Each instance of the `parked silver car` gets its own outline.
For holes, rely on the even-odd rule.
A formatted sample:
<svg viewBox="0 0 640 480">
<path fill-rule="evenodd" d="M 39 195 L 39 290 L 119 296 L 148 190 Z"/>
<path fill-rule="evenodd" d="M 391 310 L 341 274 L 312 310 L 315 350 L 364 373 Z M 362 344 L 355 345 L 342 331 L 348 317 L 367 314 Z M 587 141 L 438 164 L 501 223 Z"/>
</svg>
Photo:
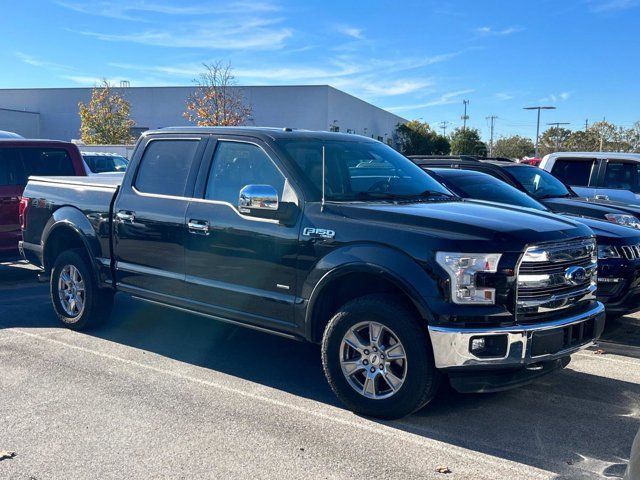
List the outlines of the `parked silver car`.
<svg viewBox="0 0 640 480">
<path fill-rule="evenodd" d="M 614 200 L 629 203 L 640 204 L 640 154 L 611 152 L 557 152 L 545 156 L 539 167 L 549 172 L 570 186 L 581 196 L 590 198 Z"/>
</svg>

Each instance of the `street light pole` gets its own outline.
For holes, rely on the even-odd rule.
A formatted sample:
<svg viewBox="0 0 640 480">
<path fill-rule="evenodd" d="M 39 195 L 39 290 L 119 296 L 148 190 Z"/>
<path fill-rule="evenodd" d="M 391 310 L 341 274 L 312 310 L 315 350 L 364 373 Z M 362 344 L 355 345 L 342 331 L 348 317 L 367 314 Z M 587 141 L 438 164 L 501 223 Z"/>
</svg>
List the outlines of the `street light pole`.
<svg viewBox="0 0 640 480">
<path fill-rule="evenodd" d="M 540 158 L 538 157 L 539 147 L 539 138 L 540 116 L 540 110 L 552 110 L 557 108 L 553 106 L 535 106 L 533 107 L 524 107 L 525 110 L 537 110 L 537 127 L 536 131 L 535 152 L 535 158 Z"/>
<path fill-rule="evenodd" d="M 570 122 L 553 122 L 551 123 L 547 123 L 547 125 L 551 126 L 555 126 L 556 130 L 556 135 L 555 150 L 558 151 L 560 146 L 559 143 L 559 131 L 560 125 L 570 125 Z"/>
</svg>

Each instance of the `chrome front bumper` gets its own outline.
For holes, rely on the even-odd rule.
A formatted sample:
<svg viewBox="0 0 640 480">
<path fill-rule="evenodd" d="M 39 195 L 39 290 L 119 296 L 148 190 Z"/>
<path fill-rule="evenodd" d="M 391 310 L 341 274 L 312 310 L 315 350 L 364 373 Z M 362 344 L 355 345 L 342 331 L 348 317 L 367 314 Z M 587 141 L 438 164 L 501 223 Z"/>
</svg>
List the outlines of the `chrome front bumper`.
<svg viewBox="0 0 640 480">
<path fill-rule="evenodd" d="M 576 351 L 593 345 L 604 328 L 605 310 L 602 303 L 597 302 L 595 306 L 585 312 L 551 322 L 538 324 L 482 329 L 462 329 L 432 326 L 428 326 L 434 354 L 436 367 L 442 369 L 460 367 L 485 366 L 508 367 L 524 366 L 565 357 Z M 567 327 L 579 327 L 593 320 L 593 336 L 581 339 L 578 343 L 572 344 L 551 353 L 535 354 L 532 349 L 535 332 L 544 332 L 553 333 L 552 329 L 561 330 Z M 506 336 L 506 355 L 498 357 L 481 357 L 474 355 L 471 351 L 471 341 L 473 337 L 489 337 L 491 336 Z"/>
</svg>

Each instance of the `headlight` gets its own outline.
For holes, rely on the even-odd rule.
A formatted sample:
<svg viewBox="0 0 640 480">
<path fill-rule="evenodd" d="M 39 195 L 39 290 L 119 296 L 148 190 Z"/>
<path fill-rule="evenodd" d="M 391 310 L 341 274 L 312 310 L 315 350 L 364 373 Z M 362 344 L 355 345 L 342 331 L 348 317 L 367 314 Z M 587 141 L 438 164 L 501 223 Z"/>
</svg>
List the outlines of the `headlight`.
<svg viewBox="0 0 640 480">
<path fill-rule="evenodd" d="M 598 259 L 615 258 L 622 258 L 616 247 L 612 245 L 602 245 L 598 244 Z"/>
<path fill-rule="evenodd" d="M 640 229 L 640 220 L 636 217 L 632 215 L 626 214 L 614 214 L 610 213 L 605 215 L 605 218 L 609 221 L 617 224 L 634 228 Z"/>
<path fill-rule="evenodd" d="M 451 290 L 453 302 L 459 304 L 495 304 L 495 288 L 476 287 L 476 274 L 479 272 L 496 273 L 501 254 L 477 254 L 450 252 L 437 252 L 436 257 L 436 261 L 448 272 L 451 282 Z"/>
</svg>

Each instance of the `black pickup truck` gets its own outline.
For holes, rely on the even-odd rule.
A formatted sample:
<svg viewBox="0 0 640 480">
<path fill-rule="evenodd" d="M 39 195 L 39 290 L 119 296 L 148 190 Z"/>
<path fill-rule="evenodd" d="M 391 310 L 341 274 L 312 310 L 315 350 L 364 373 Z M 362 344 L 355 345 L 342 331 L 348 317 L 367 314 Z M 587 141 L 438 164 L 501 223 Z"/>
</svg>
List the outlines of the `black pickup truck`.
<svg viewBox="0 0 640 480">
<path fill-rule="evenodd" d="M 460 199 L 402 155 L 380 142 L 354 135 L 267 128 L 169 128 L 143 134 L 123 178 L 30 178 L 24 196 L 22 252 L 26 259 L 42 267 L 50 279 L 52 305 L 63 324 L 78 330 L 108 318 L 115 291 L 126 292 L 140 299 L 296 339 L 320 343 L 325 374 L 334 392 L 351 410 L 388 419 L 406 415 L 429 403 L 444 377 L 461 392 L 495 391 L 515 387 L 568 364 L 570 354 L 595 342 L 604 327 L 604 306 L 595 299 L 597 248 L 590 228 L 547 212 L 531 212 Z"/>
</svg>

